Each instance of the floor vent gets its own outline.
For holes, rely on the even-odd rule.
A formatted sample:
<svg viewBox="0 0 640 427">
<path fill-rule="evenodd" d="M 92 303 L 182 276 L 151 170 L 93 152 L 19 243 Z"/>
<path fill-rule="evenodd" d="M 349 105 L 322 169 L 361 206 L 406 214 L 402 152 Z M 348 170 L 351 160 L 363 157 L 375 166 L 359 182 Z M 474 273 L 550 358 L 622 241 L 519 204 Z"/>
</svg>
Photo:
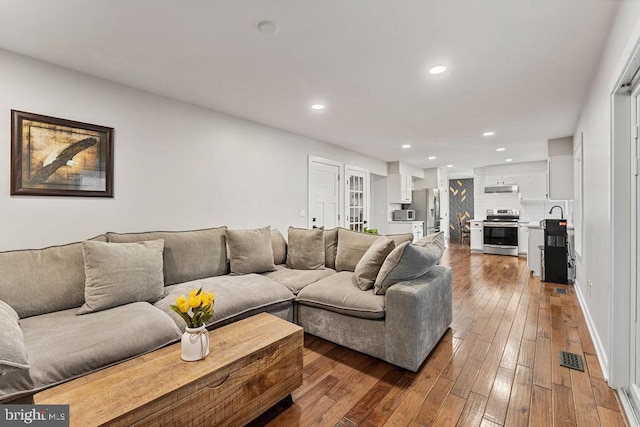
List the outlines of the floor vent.
<svg viewBox="0 0 640 427">
<path fill-rule="evenodd" d="M 568 294 L 568 293 L 567 289 L 563 288 L 555 288 L 555 292 L 558 294 Z"/>
<path fill-rule="evenodd" d="M 559 361 L 560 365 L 568 368 L 577 370 L 584 371 L 584 367 L 583 362 L 581 356 L 576 354 L 563 351 L 559 351 Z"/>
</svg>

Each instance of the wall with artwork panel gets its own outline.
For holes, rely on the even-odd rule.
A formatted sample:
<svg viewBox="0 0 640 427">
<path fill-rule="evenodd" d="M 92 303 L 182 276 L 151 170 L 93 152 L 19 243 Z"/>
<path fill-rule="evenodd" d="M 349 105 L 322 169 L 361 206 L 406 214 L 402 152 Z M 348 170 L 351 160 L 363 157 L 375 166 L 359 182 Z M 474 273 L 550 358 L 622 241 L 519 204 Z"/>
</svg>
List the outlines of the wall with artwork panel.
<svg viewBox="0 0 640 427">
<path fill-rule="evenodd" d="M 457 219 L 457 214 L 461 213 L 464 221 L 474 219 L 474 181 L 471 177 L 467 179 L 453 179 L 449 180 L 449 221 L 450 239 L 454 241 L 459 239 L 460 235 L 460 230 Z"/>
</svg>

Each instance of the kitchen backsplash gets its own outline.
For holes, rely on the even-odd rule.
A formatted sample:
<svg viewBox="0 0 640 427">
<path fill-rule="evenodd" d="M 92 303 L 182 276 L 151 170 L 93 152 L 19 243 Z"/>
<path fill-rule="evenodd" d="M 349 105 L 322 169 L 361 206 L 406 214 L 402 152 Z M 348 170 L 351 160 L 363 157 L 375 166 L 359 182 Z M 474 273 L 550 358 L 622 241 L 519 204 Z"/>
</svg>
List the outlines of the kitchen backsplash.
<svg viewBox="0 0 640 427">
<path fill-rule="evenodd" d="M 547 218 L 560 218 L 560 212 L 557 208 L 550 216 L 549 211 L 554 205 L 558 205 L 562 206 L 565 218 L 572 222 L 573 210 L 573 201 L 568 201 L 520 200 L 520 193 L 484 193 L 485 182 L 484 169 L 477 169 L 474 181 L 475 211 L 475 219 L 486 219 L 486 213 L 487 209 L 520 209 L 520 221 L 538 221 Z"/>
</svg>

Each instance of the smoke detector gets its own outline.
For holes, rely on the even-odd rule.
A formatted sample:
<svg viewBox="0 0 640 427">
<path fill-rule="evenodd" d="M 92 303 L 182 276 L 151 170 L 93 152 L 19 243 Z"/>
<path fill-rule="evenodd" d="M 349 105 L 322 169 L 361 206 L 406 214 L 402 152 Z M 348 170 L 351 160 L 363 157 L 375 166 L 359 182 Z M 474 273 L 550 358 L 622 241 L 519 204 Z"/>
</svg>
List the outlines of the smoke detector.
<svg viewBox="0 0 640 427">
<path fill-rule="evenodd" d="M 267 20 L 265 20 L 258 23 L 258 27 L 259 31 L 265 34 L 275 34 L 279 31 L 279 27 L 275 22 Z"/>
</svg>

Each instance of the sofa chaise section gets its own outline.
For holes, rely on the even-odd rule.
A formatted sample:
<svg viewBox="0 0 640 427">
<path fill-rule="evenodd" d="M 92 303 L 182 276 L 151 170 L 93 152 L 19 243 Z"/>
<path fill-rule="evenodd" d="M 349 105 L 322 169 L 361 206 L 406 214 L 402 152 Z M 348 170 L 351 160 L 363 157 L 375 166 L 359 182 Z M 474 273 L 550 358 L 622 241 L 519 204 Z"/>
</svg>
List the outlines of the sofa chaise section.
<svg viewBox="0 0 640 427">
<path fill-rule="evenodd" d="M 413 271 L 424 271 L 422 275 L 414 275 L 415 279 L 398 281 L 383 289 L 377 286 L 367 290 L 361 290 L 357 282 L 357 273 L 346 270 L 324 278 L 303 288 L 296 297 L 296 321 L 306 332 L 386 361 L 412 371 L 417 371 L 423 362 L 450 326 L 452 319 L 452 270 L 448 267 L 435 265 L 442 253 L 443 242 L 441 234 L 426 237 L 407 248 L 408 242 L 402 242 L 388 257 L 397 259 L 390 264 L 400 265 L 397 271 L 409 274 Z M 340 264 L 358 271 L 357 264 L 366 258 L 367 237 L 355 235 L 347 230 L 340 229 L 340 236 L 344 235 L 349 244 L 348 259 L 340 259 L 342 241 L 338 241 L 338 258 L 336 264 L 340 269 Z M 422 254 L 427 258 L 432 257 L 424 266 L 416 255 Z M 413 265 L 402 265 L 403 256 L 405 261 Z M 385 266 L 394 260 L 386 259 Z"/>
<path fill-rule="evenodd" d="M 398 283 L 390 287 L 385 295 L 374 295 L 373 290 L 361 291 L 348 280 L 340 280 L 354 273 L 342 272 L 313 284 L 303 289 L 296 298 L 296 310 L 297 322 L 308 333 L 353 349 L 415 372 L 426 358 L 447 330 L 452 320 L 451 291 L 451 268 L 437 266 L 424 276 L 411 281 Z"/>
<path fill-rule="evenodd" d="M 59 311 L 21 319 L 20 323 L 31 368 L 12 371 L 0 376 L 0 399 L 10 400 L 35 393 L 40 390 L 154 350 L 176 341 L 182 333 L 169 316 L 146 302 L 137 302 L 93 313 L 77 316 L 78 308 Z"/>
</svg>

